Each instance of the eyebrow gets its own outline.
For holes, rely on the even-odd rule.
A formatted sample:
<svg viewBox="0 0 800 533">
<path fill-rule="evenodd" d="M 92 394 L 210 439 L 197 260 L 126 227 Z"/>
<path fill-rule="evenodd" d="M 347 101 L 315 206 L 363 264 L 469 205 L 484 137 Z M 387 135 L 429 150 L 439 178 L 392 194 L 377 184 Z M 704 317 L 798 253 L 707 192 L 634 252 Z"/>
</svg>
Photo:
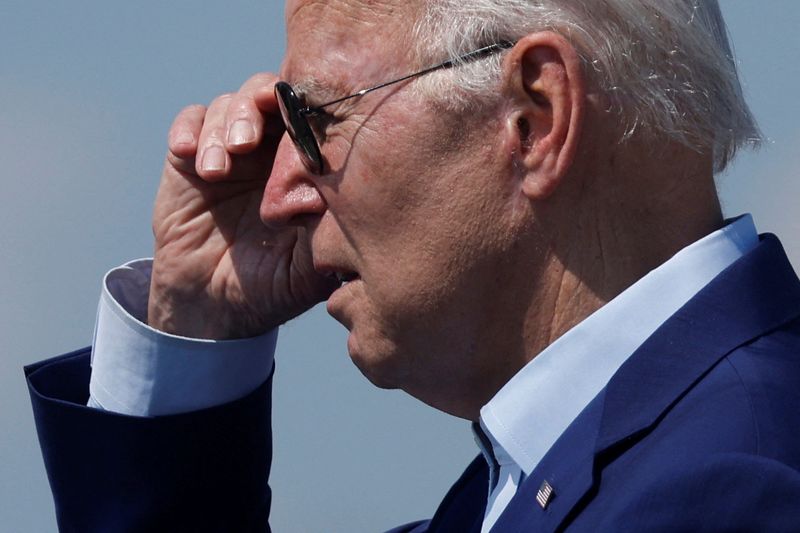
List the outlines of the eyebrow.
<svg viewBox="0 0 800 533">
<path fill-rule="evenodd" d="M 334 84 L 328 83 L 324 83 L 314 77 L 310 77 L 291 84 L 300 97 L 301 96 L 306 106 L 310 108 L 314 108 L 326 102 L 336 98 L 343 93 L 334 88 Z"/>
</svg>

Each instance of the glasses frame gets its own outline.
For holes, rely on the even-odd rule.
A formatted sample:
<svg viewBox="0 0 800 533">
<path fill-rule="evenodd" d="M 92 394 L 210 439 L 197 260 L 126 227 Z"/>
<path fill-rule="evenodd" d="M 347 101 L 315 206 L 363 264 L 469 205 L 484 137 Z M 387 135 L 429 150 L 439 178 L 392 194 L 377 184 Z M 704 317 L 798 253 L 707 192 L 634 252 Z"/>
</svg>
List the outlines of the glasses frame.
<svg viewBox="0 0 800 533">
<path fill-rule="evenodd" d="M 353 94 L 315 106 L 306 106 L 290 85 L 283 81 L 277 82 L 274 89 L 286 130 L 298 151 L 305 166 L 314 174 L 323 174 L 324 166 L 318 141 L 308 121 L 309 116 L 323 114 L 325 108 L 348 100 L 363 96 L 371 92 L 421 76 L 436 71 L 450 68 L 462 64 L 485 58 L 495 53 L 512 48 L 517 43 L 510 41 L 501 41 L 472 51 L 457 57 L 391 81 L 382 83 L 359 91 Z"/>
</svg>

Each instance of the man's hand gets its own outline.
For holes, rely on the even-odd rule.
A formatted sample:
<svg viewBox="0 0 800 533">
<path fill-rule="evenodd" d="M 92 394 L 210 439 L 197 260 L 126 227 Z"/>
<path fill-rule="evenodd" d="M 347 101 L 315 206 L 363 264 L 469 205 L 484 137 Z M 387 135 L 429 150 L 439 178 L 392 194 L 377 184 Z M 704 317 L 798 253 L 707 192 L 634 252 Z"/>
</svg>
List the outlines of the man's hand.
<svg viewBox="0 0 800 533">
<path fill-rule="evenodd" d="M 333 281 L 315 274 L 305 231 L 299 227 L 268 228 L 259 219 L 259 208 L 264 190 L 284 128 L 273 92 L 275 76 L 261 73 L 248 80 L 236 94 L 219 96 L 207 109 L 201 106 L 188 106 L 176 117 L 169 134 L 169 149 L 154 210 L 155 255 L 149 301 L 148 322 L 153 328 L 186 337 L 220 339 L 242 338 L 261 334 L 300 314 L 327 297 L 333 289 Z"/>
</svg>

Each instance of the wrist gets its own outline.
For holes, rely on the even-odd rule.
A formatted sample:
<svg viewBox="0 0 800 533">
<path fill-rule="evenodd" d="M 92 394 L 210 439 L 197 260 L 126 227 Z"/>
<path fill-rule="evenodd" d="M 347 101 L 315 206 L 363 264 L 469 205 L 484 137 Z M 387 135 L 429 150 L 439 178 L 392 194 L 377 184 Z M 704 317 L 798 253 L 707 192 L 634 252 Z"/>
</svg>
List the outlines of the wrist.
<svg viewBox="0 0 800 533">
<path fill-rule="evenodd" d="M 147 324 L 154 329 L 169 334 L 187 338 L 214 340 L 233 340 L 257 337 L 279 326 L 277 321 L 270 322 L 251 320 L 246 310 L 234 311 L 230 302 L 216 302 L 203 291 L 188 291 L 179 289 L 177 284 L 166 284 L 159 281 L 154 274 L 151 284 L 148 303 Z"/>
</svg>

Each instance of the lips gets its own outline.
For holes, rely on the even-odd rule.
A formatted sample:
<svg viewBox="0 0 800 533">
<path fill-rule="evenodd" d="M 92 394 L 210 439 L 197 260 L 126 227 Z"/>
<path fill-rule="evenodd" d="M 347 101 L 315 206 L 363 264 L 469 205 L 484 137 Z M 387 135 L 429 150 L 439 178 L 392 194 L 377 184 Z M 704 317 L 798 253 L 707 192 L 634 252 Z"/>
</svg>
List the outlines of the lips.
<svg viewBox="0 0 800 533">
<path fill-rule="evenodd" d="M 336 279 L 342 284 L 347 283 L 354 280 L 359 278 L 358 274 L 353 272 L 336 272 L 335 275 Z"/>
<path fill-rule="evenodd" d="M 361 279 L 358 273 L 345 267 L 335 265 L 318 263 L 314 267 L 317 273 L 328 278 L 336 280 L 341 286 L 354 280 Z"/>
</svg>

